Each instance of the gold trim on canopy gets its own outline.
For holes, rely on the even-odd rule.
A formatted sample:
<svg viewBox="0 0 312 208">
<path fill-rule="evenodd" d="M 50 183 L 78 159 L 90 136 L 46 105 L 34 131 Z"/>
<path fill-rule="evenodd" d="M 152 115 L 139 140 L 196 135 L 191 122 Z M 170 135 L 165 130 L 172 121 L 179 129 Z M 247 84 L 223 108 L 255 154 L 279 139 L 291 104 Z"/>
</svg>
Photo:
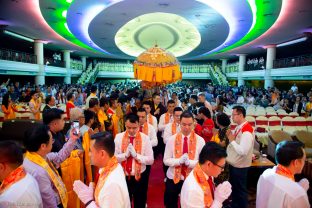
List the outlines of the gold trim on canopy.
<svg viewBox="0 0 312 208">
<path fill-rule="evenodd" d="M 133 64 L 134 70 L 134 75 L 135 79 L 142 80 L 142 88 L 152 88 L 152 87 L 164 85 L 172 83 L 182 79 L 182 74 L 180 70 L 180 64 L 174 55 L 169 52 L 165 51 L 164 49 L 160 48 L 156 45 L 157 46 L 151 48 L 139 55 Z"/>
</svg>

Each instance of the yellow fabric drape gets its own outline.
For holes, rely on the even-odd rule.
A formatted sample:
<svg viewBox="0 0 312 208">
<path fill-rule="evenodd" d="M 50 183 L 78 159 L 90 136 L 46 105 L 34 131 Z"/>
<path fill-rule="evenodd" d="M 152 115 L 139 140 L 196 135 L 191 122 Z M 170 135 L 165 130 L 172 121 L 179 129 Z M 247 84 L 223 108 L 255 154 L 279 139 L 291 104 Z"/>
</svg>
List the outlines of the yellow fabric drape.
<svg viewBox="0 0 312 208">
<path fill-rule="evenodd" d="M 92 175 L 91 162 L 89 154 L 90 150 L 90 136 L 88 132 L 88 130 L 83 136 L 82 146 L 84 150 L 84 156 L 83 154 L 84 163 L 86 174 L 86 178 L 85 183 L 88 184 L 93 181 Z"/>
<path fill-rule="evenodd" d="M 84 179 L 84 171 L 83 158 L 83 154 L 78 154 L 79 151 L 82 151 L 80 150 L 73 150 L 71 153 L 70 157 L 65 160 L 61 165 L 62 179 L 66 187 L 67 192 L 69 200 L 68 203 L 68 208 L 80 208 L 81 204 L 80 205 L 80 200 L 77 195 L 73 190 L 73 184 L 75 180 L 79 180 L 83 181 Z"/>
<path fill-rule="evenodd" d="M 163 77 L 162 68 L 161 67 L 157 67 L 156 70 L 156 82 L 161 83 L 163 81 Z"/>
<path fill-rule="evenodd" d="M 163 80 L 166 81 L 171 81 L 172 79 L 172 74 L 173 68 L 172 67 L 168 67 L 162 70 L 163 72 Z"/>
<path fill-rule="evenodd" d="M 105 131 L 105 126 L 104 121 L 107 121 L 108 119 L 107 115 L 105 113 L 102 109 L 100 109 L 97 114 L 98 115 L 98 119 L 101 124 L 101 125 L 103 129 L 101 130 Z"/>
</svg>

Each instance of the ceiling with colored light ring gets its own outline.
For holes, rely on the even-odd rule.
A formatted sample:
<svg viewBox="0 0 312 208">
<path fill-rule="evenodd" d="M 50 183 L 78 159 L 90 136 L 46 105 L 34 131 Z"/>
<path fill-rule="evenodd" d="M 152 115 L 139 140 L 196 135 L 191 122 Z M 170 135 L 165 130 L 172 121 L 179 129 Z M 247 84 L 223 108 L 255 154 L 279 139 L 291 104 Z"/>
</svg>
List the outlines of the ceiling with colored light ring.
<svg viewBox="0 0 312 208">
<path fill-rule="evenodd" d="M 215 54 L 226 52 L 252 42 L 267 32 L 280 16 L 283 0 L 273 0 L 269 1 L 257 0 L 174 0 L 163 2 L 151 0 L 147 1 L 135 0 L 40 0 L 39 4 L 42 16 L 51 28 L 62 37 L 74 44 L 85 49 L 102 53 L 113 58 L 130 58 L 139 54 L 155 44 L 166 49 L 176 55 L 180 60 L 197 59 L 203 59 Z M 170 14 L 176 16 L 170 18 Z"/>
</svg>

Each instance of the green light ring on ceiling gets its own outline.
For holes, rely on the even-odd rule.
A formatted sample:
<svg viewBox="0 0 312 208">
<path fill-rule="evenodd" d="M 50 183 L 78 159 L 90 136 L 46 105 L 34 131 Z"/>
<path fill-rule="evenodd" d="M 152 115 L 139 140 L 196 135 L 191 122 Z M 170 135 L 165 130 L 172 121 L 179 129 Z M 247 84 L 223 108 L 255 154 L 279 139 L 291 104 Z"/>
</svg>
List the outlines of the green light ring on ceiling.
<svg viewBox="0 0 312 208">
<path fill-rule="evenodd" d="M 228 51 L 246 44 L 254 40 L 259 37 L 263 34 L 274 24 L 278 17 L 278 15 L 267 15 L 270 14 L 279 14 L 281 10 L 282 5 L 282 1 L 281 0 L 277 0 L 269 3 L 264 4 L 262 0 L 255 0 L 256 2 L 256 7 L 255 22 L 249 32 L 241 39 L 235 43 L 215 53 L 222 53 Z M 250 5 L 251 5 L 250 0 L 247 0 L 249 4 Z M 253 8 L 250 9 L 254 10 Z"/>
<path fill-rule="evenodd" d="M 94 49 L 79 40 L 72 34 L 67 25 L 67 22 L 66 17 L 63 16 L 66 10 L 66 14 L 67 12 L 74 0 L 67 2 L 63 0 L 58 0 L 56 1 L 58 6 L 55 11 L 48 12 L 44 13 L 42 7 L 40 6 L 41 13 L 44 18 L 50 27 L 57 33 L 64 38 L 76 45 L 83 48 L 90 50 L 94 52 L 98 51 Z M 49 19 L 53 19 L 53 23 L 52 21 L 48 21 Z"/>
</svg>

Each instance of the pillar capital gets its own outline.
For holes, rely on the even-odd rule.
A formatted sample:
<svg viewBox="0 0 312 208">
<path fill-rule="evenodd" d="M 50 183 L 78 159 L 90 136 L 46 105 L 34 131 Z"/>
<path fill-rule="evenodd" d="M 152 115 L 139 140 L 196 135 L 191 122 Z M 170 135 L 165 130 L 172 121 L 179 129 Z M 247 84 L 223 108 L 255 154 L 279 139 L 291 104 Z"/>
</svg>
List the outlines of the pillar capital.
<svg viewBox="0 0 312 208">
<path fill-rule="evenodd" d="M 276 45 L 274 44 L 268 44 L 270 45 L 266 45 L 261 48 L 265 49 L 272 48 L 276 48 Z"/>
</svg>

